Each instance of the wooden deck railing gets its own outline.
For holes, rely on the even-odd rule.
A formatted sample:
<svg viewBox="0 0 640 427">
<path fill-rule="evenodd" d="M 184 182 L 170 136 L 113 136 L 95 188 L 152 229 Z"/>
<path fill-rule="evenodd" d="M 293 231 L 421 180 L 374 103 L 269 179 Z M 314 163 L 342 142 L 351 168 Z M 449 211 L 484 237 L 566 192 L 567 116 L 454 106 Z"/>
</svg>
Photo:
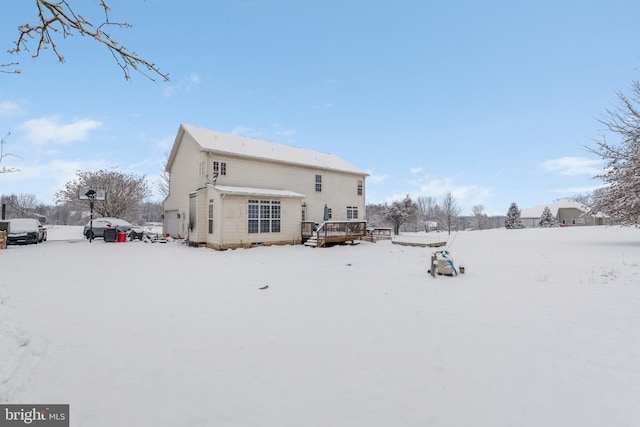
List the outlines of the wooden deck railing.
<svg viewBox="0 0 640 427">
<path fill-rule="evenodd" d="M 329 243 L 336 243 L 359 240 L 366 236 L 367 232 L 367 221 L 352 220 L 344 221 L 330 220 L 323 223 L 316 227 L 314 223 L 310 222 L 302 222 L 302 237 L 304 241 L 315 237 L 317 247 L 325 246 Z"/>
</svg>

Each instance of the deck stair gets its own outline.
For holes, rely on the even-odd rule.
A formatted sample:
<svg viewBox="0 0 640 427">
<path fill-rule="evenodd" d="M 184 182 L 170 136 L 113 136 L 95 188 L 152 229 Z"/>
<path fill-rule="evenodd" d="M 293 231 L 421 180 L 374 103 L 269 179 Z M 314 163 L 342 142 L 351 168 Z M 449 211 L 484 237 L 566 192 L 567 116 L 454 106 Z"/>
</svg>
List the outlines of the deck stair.
<svg viewBox="0 0 640 427">
<path fill-rule="evenodd" d="M 304 243 L 305 246 L 316 247 L 318 246 L 318 243 L 316 235 L 309 237 Z"/>
</svg>

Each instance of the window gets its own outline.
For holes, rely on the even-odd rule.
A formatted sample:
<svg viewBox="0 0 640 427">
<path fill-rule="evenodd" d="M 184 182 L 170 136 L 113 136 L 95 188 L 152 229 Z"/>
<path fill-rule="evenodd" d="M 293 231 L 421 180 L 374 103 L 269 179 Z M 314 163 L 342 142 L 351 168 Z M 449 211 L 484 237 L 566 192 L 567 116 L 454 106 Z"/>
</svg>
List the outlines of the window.
<svg viewBox="0 0 640 427">
<path fill-rule="evenodd" d="M 576 225 L 576 220 L 574 219 L 572 219 L 571 222 L 572 225 Z"/>
<path fill-rule="evenodd" d="M 227 170 L 225 162 L 213 161 L 213 173 L 216 174 L 222 175 L 226 175 Z"/>
<path fill-rule="evenodd" d="M 348 206 L 347 209 L 347 219 L 349 220 L 354 219 L 358 219 L 358 207 L 352 206 Z"/>
<path fill-rule="evenodd" d="M 271 228 L 272 232 L 281 232 L 281 207 L 279 201 L 271 201 Z"/>
<path fill-rule="evenodd" d="M 315 191 L 317 192 L 321 192 L 322 190 L 322 175 L 315 175 Z"/>
<path fill-rule="evenodd" d="M 260 232 L 264 233 L 265 232 L 270 232 L 271 230 L 270 223 L 271 225 L 270 218 L 270 201 L 260 200 Z"/>
<path fill-rule="evenodd" d="M 205 162 L 201 161 L 199 164 L 199 176 L 204 176 L 205 174 Z"/>
<path fill-rule="evenodd" d="M 363 194 L 363 180 L 358 180 L 357 183 L 357 194 L 358 196 L 362 196 Z"/>
<path fill-rule="evenodd" d="M 276 233 L 281 231 L 281 201 L 259 200 L 252 199 L 248 201 L 248 233 L 267 233 L 272 232 Z"/>
<path fill-rule="evenodd" d="M 259 206 L 257 200 L 248 200 L 248 233 L 258 233 L 259 229 L 258 225 L 259 215 Z"/>
<path fill-rule="evenodd" d="M 209 199 L 208 214 L 208 231 L 209 235 L 214 233 L 213 228 L 214 223 L 213 222 L 213 215 L 214 211 L 213 207 L 214 207 L 213 203 L 213 199 Z"/>
</svg>

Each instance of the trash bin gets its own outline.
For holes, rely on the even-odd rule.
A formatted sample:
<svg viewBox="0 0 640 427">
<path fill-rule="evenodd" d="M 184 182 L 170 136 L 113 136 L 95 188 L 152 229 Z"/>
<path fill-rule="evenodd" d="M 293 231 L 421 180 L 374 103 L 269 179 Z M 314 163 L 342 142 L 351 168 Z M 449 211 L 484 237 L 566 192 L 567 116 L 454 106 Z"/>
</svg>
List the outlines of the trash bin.
<svg viewBox="0 0 640 427">
<path fill-rule="evenodd" d="M 120 232 L 120 230 L 117 234 L 117 242 L 126 242 L 127 236 L 126 232 Z"/>
<path fill-rule="evenodd" d="M 117 230 L 114 228 L 105 228 L 104 231 L 104 241 L 107 242 L 116 242 L 117 238 Z"/>
</svg>

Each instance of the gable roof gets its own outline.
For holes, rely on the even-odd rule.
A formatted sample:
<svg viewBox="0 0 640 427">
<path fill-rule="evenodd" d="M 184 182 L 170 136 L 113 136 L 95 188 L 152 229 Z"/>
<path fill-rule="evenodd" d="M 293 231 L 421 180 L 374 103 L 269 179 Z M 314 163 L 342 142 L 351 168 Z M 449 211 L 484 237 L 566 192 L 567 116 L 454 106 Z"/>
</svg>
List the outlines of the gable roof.
<svg viewBox="0 0 640 427">
<path fill-rule="evenodd" d="M 552 214 L 556 217 L 558 216 L 558 210 L 565 208 L 574 208 L 586 213 L 589 211 L 589 208 L 579 202 L 569 199 L 562 199 L 550 204 L 539 205 L 533 208 L 529 209 L 525 209 L 521 211 L 521 218 L 539 218 L 541 217 L 545 207 L 549 207 Z"/>
<path fill-rule="evenodd" d="M 365 176 L 369 174 L 336 155 L 293 146 L 270 142 L 242 136 L 220 132 L 187 124 L 181 124 L 167 163 L 167 170 L 169 170 L 185 132 L 189 134 L 204 151 L 236 156 L 247 157 L 297 165 L 354 173 Z"/>
</svg>

